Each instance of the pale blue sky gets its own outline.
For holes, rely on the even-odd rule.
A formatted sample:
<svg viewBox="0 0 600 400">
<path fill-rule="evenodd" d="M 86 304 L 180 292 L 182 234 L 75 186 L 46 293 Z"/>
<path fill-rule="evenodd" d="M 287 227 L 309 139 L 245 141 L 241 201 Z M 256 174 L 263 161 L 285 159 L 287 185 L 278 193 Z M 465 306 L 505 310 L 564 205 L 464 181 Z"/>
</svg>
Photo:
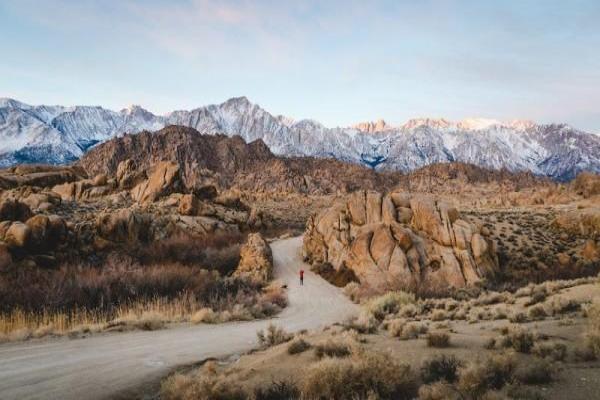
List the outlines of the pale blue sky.
<svg viewBox="0 0 600 400">
<path fill-rule="evenodd" d="M 532 119 L 540 122 L 563 121 L 592 132 L 600 132 L 600 1 L 582 1 L 346 1 L 136 1 L 0 0 L 0 97 L 14 97 L 29 103 L 102 105 L 116 110 L 133 103 L 158 113 L 221 102 L 231 97 L 244 95 L 270 111 L 297 118 L 314 118 L 329 126 L 346 125 L 382 117 L 395 125 L 413 117 L 427 116 L 454 119 L 477 116 L 502 119 Z"/>
</svg>

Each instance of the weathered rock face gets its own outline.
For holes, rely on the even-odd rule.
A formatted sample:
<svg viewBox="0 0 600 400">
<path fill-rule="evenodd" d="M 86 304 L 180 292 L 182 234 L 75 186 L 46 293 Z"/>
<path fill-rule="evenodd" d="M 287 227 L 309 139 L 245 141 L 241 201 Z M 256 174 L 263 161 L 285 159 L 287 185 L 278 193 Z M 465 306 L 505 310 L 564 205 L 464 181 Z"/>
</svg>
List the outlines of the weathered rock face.
<svg viewBox="0 0 600 400">
<path fill-rule="evenodd" d="M 0 189 L 8 189 L 20 186 L 27 186 L 48 187 L 63 183 L 77 180 L 87 177 L 82 168 L 71 166 L 30 165 L 18 165 L 7 169 L 0 170 Z"/>
<path fill-rule="evenodd" d="M 28 219 L 32 214 L 29 206 L 26 204 L 15 199 L 6 199 L 0 202 L 0 221 L 8 220 L 13 221 L 24 221 Z"/>
<path fill-rule="evenodd" d="M 99 236 L 112 242 L 123 242 L 127 243 L 146 242 L 150 239 L 150 231 L 151 219 L 149 215 L 144 213 L 129 209 L 123 209 L 116 212 L 100 214 L 97 219 L 96 224 Z"/>
<path fill-rule="evenodd" d="M 144 171 L 137 168 L 136 163 L 130 159 L 126 159 L 118 164 L 116 172 L 116 181 L 119 187 L 123 189 L 127 189 L 131 188 L 140 182 L 146 179 L 146 175 Z"/>
<path fill-rule="evenodd" d="M 428 197 L 413 197 L 400 193 L 383 194 L 376 192 L 358 191 L 349 196 L 347 201 L 339 203 L 309 219 L 304 238 L 304 256 L 310 263 L 329 263 L 337 269 L 345 267 L 352 269 L 362 283 L 378 290 L 393 288 L 403 288 L 416 290 L 439 291 L 471 285 L 483 279 L 493 276 L 498 267 L 494 243 L 483 235 L 479 228 L 462 219 L 456 209 L 447 204 Z"/>
<path fill-rule="evenodd" d="M 132 199 L 140 203 L 146 204 L 154 201 L 161 197 L 176 191 L 182 187 L 180 180 L 179 182 L 180 176 L 179 167 L 176 163 L 160 162 L 155 167 L 154 171 L 148 179 L 134 187 L 131 192 Z"/>
<path fill-rule="evenodd" d="M 269 280 L 271 278 L 273 266 L 273 260 L 271 248 L 261 235 L 260 233 L 254 233 L 249 235 L 246 243 L 242 246 L 240 255 L 241 255 L 240 262 L 234 274 L 240 276 L 240 275 L 249 276 L 255 279 L 265 281 Z"/>
</svg>

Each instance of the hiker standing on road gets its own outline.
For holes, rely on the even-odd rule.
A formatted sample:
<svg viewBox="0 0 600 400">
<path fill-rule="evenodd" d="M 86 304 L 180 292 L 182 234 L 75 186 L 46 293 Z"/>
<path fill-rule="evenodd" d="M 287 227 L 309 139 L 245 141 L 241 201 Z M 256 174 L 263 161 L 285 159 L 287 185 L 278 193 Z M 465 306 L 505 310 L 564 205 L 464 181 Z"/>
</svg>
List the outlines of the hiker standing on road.
<svg viewBox="0 0 600 400">
<path fill-rule="evenodd" d="M 304 271 L 302 268 L 299 273 L 300 279 L 300 285 L 303 285 Z"/>
</svg>

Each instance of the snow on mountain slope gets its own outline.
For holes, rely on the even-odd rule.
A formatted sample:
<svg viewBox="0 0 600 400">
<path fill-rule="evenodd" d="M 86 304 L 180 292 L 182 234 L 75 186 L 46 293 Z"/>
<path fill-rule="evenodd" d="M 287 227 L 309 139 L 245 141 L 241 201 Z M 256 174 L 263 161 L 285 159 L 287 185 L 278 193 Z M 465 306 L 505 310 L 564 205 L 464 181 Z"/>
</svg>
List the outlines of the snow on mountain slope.
<svg viewBox="0 0 600 400">
<path fill-rule="evenodd" d="M 135 133 L 144 130 L 157 130 L 169 124 L 191 126 L 203 134 L 240 135 L 247 143 L 261 138 L 275 155 L 331 157 L 346 161 L 366 165 L 379 170 L 411 170 L 436 162 L 462 161 L 493 169 L 525 170 L 562 180 L 570 179 L 583 170 L 600 172 L 600 136 L 583 132 L 563 124 L 538 125 L 530 121 L 511 121 L 506 123 L 492 119 L 472 118 L 457 122 L 441 119 L 421 118 L 413 119 L 398 127 L 390 126 L 383 121 L 365 122 L 346 128 L 328 128 L 313 120 L 295 120 L 282 116 L 274 116 L 242 96 L 217 105 L 211 105 L 191 110 L 178 110 L 163 116 L 155 115 L 139 106 L 131 106 L 118 112 L 95 106 L 31 106 L 12 99 L 0 98 L 0 167 L 22 162 L 64 163 L 77 159 L 90 147 L 119 135 Z"/>
</svg>

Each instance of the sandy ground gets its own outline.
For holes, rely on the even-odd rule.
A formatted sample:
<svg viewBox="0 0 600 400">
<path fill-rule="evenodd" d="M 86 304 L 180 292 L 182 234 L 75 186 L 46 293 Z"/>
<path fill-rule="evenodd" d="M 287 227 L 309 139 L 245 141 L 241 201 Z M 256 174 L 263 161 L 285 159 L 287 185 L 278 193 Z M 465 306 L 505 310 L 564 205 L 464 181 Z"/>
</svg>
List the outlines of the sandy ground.
<svg viewBox="0 0 600 400">
<path fill-rule="evenodd" d="M 561 343 L 567 346 L 569 356 L 564 361 L 555 363 L 556 372 L 554 381 L 547 384 L 532 386 L 548 400 L 584 400 L 600 398 L 600 361 L 577 362 L 573 356 L 574 349 L 583 343 L 583 335 L 587 328 L 588 321 L 581 316 L 581 312 L 574 312 L 569 314 L 520 324 L 510 323 L 507 319 L 495 320 L 482 320 L 472 323 L 464 320 L 435 322 L 427 319 L 421 322 L 429 326 L 429 331 L 449 333 L 452 344 L 447 348 L 436 348 L 428 347 L 424 336 L 411 340 L 400 340 L 383 329 L 374 334 L 360 335 L 365 349 L 389 355 L 398 362 L 409 364 L 417 373 L 424 361 L 440 354 L 451 355 L 465 363 L 477 359 L 484 360 L 493 354 L 509 354 L 510 350 L 498 346 L 494 349 L 489 349 L 484 346 L 491 337 L 500 342 L 501 336 L 500 329 L 506 327 L 511 329 L 522 328 L 534 333 L 542 333 L 548 336 L 548 343 Z M 319 360 L 312 348 L 300 354 L 289 355 L 287 351 L 289 344 L 285 343 L 268 349 L 245 355 L 231 363 L 219 363 L 220 371 L 233 381 L 250 390 L 256 387 L 267 387 L 273 382 L 301 382 L 303 371 Z M 586 302 L 600 297 L 600 284 L 585 284 L 564 289 L 548 298 L 556 296 Z M 337 325 L 321 331 L 309 333 L 302 338 L 313 346 L 328 341 L 339 342 L 343 340 L 343 329 Z M 514 311 L 527 311 L 523 303 L 530 297 L 518 298 L 515 304 L 502 303 L 490 306 L 477 306 L 475 310 L 492 309 L 499 307 Z M 536 359 L 536 355 L 515 353 L 520 365 L 526 365 Z M 565 325 L 566 320 L 572 321 Z"/>
<path fill-rule="evenodd" d="M 212 357 L 222 357 L 247 351 L 257 346 L 256 331 L 264 328 L 271 322 L 292 332 L 304 329 L 315 329 L 347 318 L 358 310 L 339 290 L 312 273 L 302 261 L 300 253 L 302 239 L 298 237 L 272 242 L 276 277 L 288 285 L 289 306 L 276 318 L 270 320 L 230 323 L 218 325 L 179 326 L 172 329 L 149 332 L 137 332 L 106 334 L 83 339 L 52 339 L 36 342 L 12 343 L 0 345 L 0 399 L 88 399 L 129 398 L 137 396 L 143 388 L 154 384 L 176 367 Z M 297 279 L 300 267 L 305 270 L 305 285 L 301 287 Z"/>
</svg>

